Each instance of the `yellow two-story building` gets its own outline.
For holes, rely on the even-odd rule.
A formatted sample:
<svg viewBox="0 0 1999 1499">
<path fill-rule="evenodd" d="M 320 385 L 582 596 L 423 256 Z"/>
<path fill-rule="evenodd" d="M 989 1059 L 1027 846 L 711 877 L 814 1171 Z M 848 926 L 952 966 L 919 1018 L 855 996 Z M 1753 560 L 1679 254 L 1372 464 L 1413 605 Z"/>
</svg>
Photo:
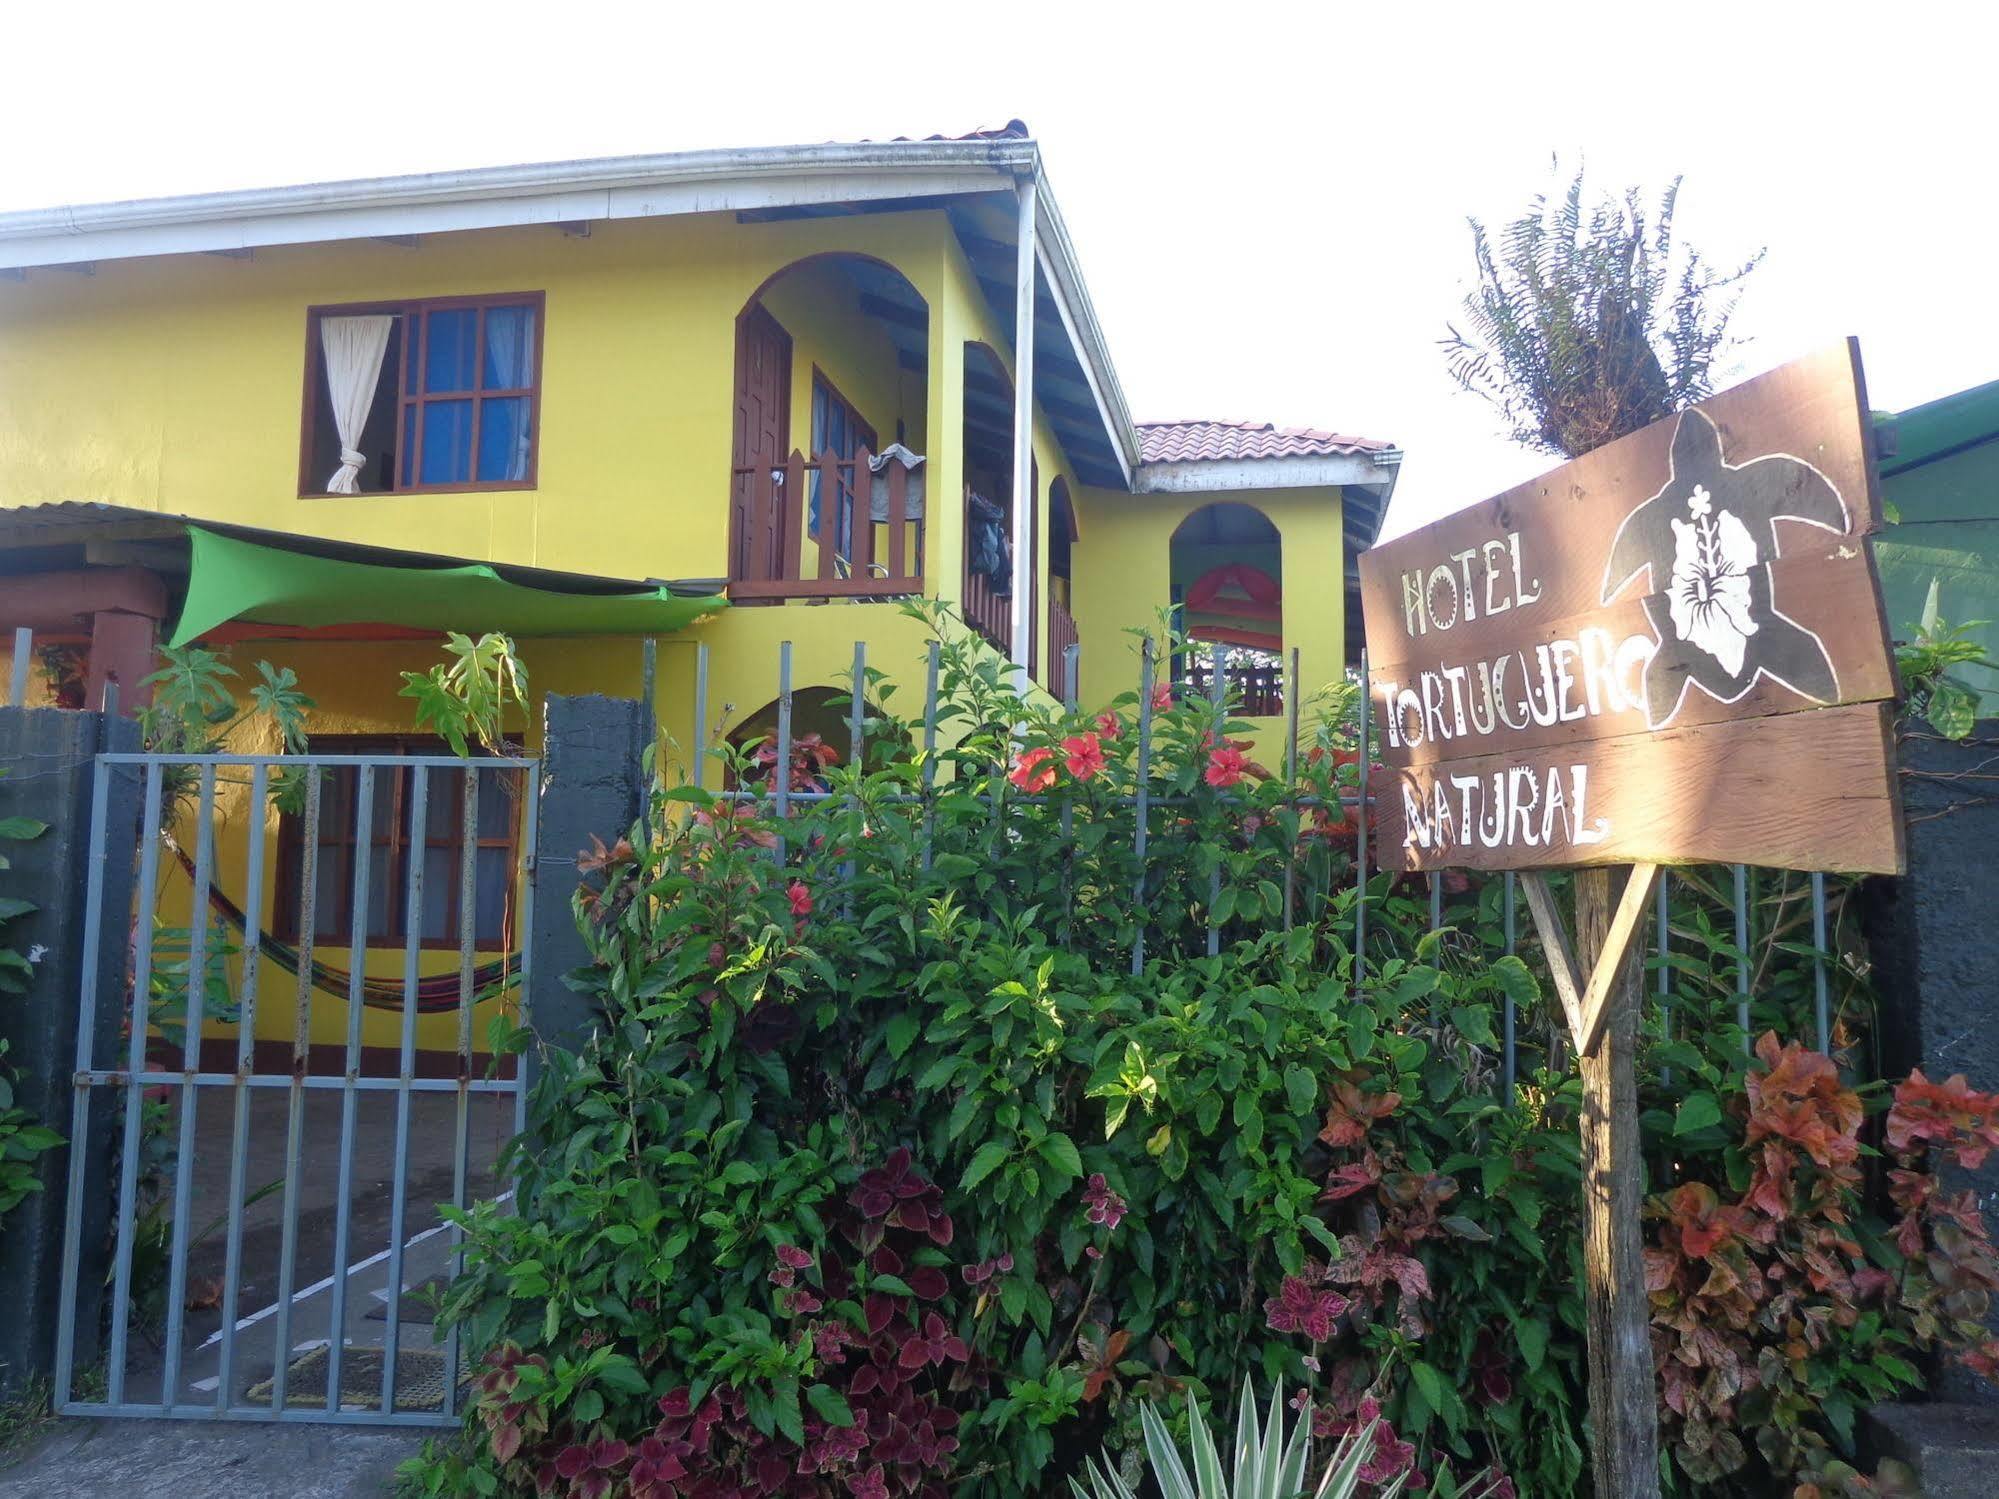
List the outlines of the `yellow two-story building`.
<svg viewBox="0 0 1999 1499">
<path fill-rule="evenodd" d="M 968 137 L 686 153 L 337 183 L 0 215 L 0 624 L 35 632 L 28 700 L 97 704 L 112 681 L 130 710 L 162 644 L 204 642 L 293 669 L 314 701 L 313 747 L 413 745 L 399 673 L 436 661 L 442 630 L 504 630 L 519 639 L 536 691 L 638 693 L 649 652 L 658 723 L 680 749 L 753 729 L 777 691 L 778 644 L 790 641 L 794 689 L 844 690 L 859 640 L 871 665 L 920 686 L 922 638 L 895 603 L 915 595 L 947 602 L 1034 689 L 1100 703 L 1137 683 L 1131 630 L 1175 607 L 1194 640 L 1227 644 L 1247 714 L 1279 723 L 1291 651 L 1307 688 L 1343 677 L 1357 646 L 1354 556 L 1374 539 L 1401 457 L 1390 443 L 1244 422 L 1137 423 L 1129 415 L 1035 141 L 1019 124 Z M 504 941 L 503 893 L 477 915 L 482 948 Z M 390 863 L 436 844 L 387 830 Z M 272 828 L 272 859 L 296 859 L 297 845 Z M 1172 663 L 1202 686 L 1198 651 Z"/>
</svg>

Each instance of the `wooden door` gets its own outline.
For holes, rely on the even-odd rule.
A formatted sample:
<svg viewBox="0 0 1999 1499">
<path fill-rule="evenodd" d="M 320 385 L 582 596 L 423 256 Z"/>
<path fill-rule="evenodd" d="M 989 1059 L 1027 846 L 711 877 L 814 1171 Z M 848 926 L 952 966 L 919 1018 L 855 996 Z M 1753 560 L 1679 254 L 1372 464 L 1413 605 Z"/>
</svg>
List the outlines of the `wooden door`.
<svg viewBox="0 0 1999 1499">
<path fill-rule="evenodd" d="M 738 320 L 732 452 L 731 579 L 740 580 L 788 577 L 786 559 L 797 557 L 797 539 L 782 536 L 783 499 L 770 477 L 773 469 L 781 468 L 788 453 L 792 342 L 783 328 L 759 303 Z"/>
</svg>

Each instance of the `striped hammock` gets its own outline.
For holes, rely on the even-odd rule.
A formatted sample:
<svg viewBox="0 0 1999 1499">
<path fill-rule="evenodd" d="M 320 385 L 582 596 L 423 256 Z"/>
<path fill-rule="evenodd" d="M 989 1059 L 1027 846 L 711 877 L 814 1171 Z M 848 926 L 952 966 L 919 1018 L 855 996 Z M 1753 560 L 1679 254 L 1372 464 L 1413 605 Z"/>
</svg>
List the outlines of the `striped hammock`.
<svg viewBox="0 0 1999 1499">
<path fill-rule="evenodd" d="M 447 1013 L 456 1009 L 460 1000 L 460 973 L 453 971 L 420 977 L 415 987 L 415 998 L 418 1014 Z M 518 981 L 519 950 L 477 966 L 472 972 L 472 997 L 475 1003 L 495 997 Z M 405 1005 L 405 988 L 401 978 L 361 976 L 361 1000 L 369 1007 L 400 1012 Z M 257 944 L 260 957 L 296 978 L 300 969 L 299 950 L 261 932 Z M 343 996 L 349 993 L 354 975 L 315 957 L 309 968 L 314 988 Z M 208 893 L 210 907 L 223 923 L 241 935 L 247 935 L 246 914 L 211 882 Z M 192 882 L 196 865 L 184 849 L 173 847 L 178 860 Z"/>
</svg>

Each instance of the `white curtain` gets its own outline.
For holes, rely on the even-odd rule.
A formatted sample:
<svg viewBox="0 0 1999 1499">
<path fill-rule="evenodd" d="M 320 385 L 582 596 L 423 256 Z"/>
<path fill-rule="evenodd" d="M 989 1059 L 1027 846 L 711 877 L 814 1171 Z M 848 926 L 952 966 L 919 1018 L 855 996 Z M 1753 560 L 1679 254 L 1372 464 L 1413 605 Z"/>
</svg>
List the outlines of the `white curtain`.
<svg viewBox="0 0 1999 1499">
<path fill-rule="evenodd" d="M 319 321 L 327 385 L 340 444 L 340 465 L 326 482 L 327 493 L 358 494 L 358 475 L 368 456 L 357 449 L 377 390 L 393 319 L 391 315 L 325 317 Z"/>
</svg>

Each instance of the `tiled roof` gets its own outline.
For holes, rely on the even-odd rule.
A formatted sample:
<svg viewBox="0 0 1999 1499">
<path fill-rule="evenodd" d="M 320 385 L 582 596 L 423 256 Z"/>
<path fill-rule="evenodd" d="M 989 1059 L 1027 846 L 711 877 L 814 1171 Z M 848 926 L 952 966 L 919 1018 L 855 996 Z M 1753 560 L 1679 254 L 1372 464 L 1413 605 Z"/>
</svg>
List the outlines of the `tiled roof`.
<svg viewBox="0 0 1999 1499">
<path fill-rule="evenodd" d="M 1308 428 L 1279 428 L 1268 422 L 1208 421 L 1137 423 L 1142 463 L 1225 461 L 1355 455 L 1393 450 L 1394 443 Z"/>
</svg>

